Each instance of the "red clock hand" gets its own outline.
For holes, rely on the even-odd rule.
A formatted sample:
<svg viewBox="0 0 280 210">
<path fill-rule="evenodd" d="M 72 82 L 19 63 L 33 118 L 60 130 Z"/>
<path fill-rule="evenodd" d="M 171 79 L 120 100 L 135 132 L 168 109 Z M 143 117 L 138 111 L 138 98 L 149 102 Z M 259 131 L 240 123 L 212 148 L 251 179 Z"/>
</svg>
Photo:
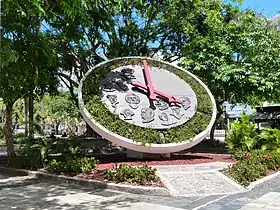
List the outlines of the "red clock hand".
<svg viewBox="0 0 280 210">
<path fill-rule="evenodd" d="M 146 60 L 143 60 L 144 70 L 144 75 L 146 82 L 147 87 L 149 94 L 149 98 L 152 100 L 156 100 L 155 92 L 153 83 L 152 82 L 149 69 L 148 64 Z"/>
<path fill-rule="evenodd" d="M 154 93 L 163 98 L 167 99 L 169 103 L 182 103 L 182 102 L 173 96 L 171 96 L 167 94 L 161 92 L 157 90 L 154 90 Z M 131 85 L 132 84 L 134 86 L 142 88 L 146 90 L 148 90 L 148 87 L 145 85 L 141 83 L 136 81 L 132 81 Z"/>
</svg>

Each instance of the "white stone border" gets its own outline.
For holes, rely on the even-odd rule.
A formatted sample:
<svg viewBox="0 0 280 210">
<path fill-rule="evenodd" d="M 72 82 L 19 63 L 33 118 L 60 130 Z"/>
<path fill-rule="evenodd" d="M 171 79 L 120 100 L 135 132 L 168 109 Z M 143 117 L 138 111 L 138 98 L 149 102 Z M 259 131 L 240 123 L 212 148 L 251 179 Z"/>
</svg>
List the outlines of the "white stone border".
<svg viewBox="0 0 280 210">
<path fill-rule="evenodd" d="M 260 179 L 250 183 L 249 186 L 246 187 L 246 189 L 251 190 L 255 187 L 259 185 L 260 184 L 280 175 L 280 171 L 277 172 L 272 174 L 264 177 Z"/>
<path fill-rule="evenodd" d="M 246 192 L 247 190 L 248 189 L 244 187 L 232 179 L 227 176 L 221 172 L 219 171 L 214 172 L 216 173 L 216 175 L 223 179 L 232 185 L 240 190 L 240 192 Z"/>
<path fill-rule="evenodd" d="M 181 151 L 192 147 L 202 141 L 209 133 L 215 121 L 217 111 L 216 106 L 215 100 L 212 94 L 206 85 L 197 77 L 191 73 L 184 69 L 173 64 L 158 60 L 150 58 L 144 57 L 140 57 L 134 56 L 136 57 L 122 57 L 104 61 L 104 62 L 100 63 L 88 71 L 85 75 L 80 82 L 78 90 L 78 100 L 80 111 L 84 119 L 89 125 L 92 129 L 104 138 L 118 145 L 131 150 L 148 153 L 156 153 L 160 154 L 167 153 L 171 153 Z M 167 65 L 172 66 L 179 69 L 183 71 L 196 80 L 207 92 L 209 96 L 212 103 L 213 110 L 211 119 L 209 124 L 206 129 L 197 135 L 192 139 L 184 141 L 179 143 L 157 144 L 150 144 L 146 146 L 142 145 L 140 142 L 136 142 L 132 140 L 119 135 L 110 131 L 105 127 L 100 124 L 94 120 L 86 108 L 85 109 L 82 93 L 83 83 L 89 74 L 97 68 L 103 65 L 113 61 L 123 60 L 121 59 L 144 59 L 161 62 Z"/>
<path fill-rule="evenodd" d="M 246 192 L 247 191 L 251 191 L 252 189 L 265 182 L 280 175 L 280 171 L 277 172 L 263 177 L 253 182 L 252 182 L 246 187 L 243 186 L 232 178 L 219 171 L 216 171 L 216 173 L 217 175 L 231 183 L 233 185 L 237 187 Z"/>
</svg>

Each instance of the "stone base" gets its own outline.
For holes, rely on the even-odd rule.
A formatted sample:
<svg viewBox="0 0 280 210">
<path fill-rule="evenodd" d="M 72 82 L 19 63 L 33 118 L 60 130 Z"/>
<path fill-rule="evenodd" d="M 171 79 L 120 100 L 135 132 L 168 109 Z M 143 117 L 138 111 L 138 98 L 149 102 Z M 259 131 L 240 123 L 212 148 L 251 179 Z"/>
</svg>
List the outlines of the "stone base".
<svg viewBox="0 0 280 210">
<path fill-rule="evenodd" d="M 144 157 L 144 153 L 130 150 L 126 150 L 126 157 L 128 158 L 143 159 Z"/>
<path fill-rule="evenodd" d="M 140 159 L 167 159 L 171 157 L 171 154 L 169 153 L 161 154 L 145 153 L 136 151 L 128 150 L 127 148 L 126 152 L 126 156 L 127 158 Z"/>
</svg>

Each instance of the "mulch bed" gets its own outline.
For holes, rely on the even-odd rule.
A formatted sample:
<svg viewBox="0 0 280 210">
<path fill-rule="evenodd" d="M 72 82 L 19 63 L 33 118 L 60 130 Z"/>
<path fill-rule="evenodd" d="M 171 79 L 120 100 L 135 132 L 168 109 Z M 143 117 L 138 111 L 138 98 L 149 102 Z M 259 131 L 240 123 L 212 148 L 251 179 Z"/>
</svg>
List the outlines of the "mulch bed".
<svg viewBox="0 0 280 210">
<path fill-rule="evenodd" d="M 100 161 L 98 165 L 98 170 L 102 170 L 111 169 L 117 165 L 115 164 L 126 163 L 133 166 L 137 166 L 141 165 L 146 164 L 150 166 L 163 165 L 178 165 L 199 164 L 203 163 L 220 162 L 228 162 L 232 163 L 235 162 L 231 157 L 230 155 L 217 154 L 197 153 L 187 153 L 183 154 L 179 153 L 175 153 L 169 158 L 165 158 L 158 160 L 152 160 L 154 159 L 148 160 L 143 160 L 131 159 L 124 157 L 120 155 L 118 156 L 109 156 L 102 158 L 96 158 Z"/>
<path fill-rule="evenodd" d="M 100 161 L 97 167 L 96 171 L 90 174 L 80 174 L 76 176 L 83 178 L 101 181 L 108 181 L 103 179 L 103 173 L 105 170 L 112 169 L 118 164 L 123 163 L 134 166 L 139 166 L 145 164 L 150 166 L 163 165 L 181 165 L 196 164 L 216 162 L 234 162 L 230 155 L 203 154 L 199 153 L 193 153 L 179 154 L 174 153 L 171 157 L 167 159 L 157 160 L 141 160 L 129 159 L 120 155 L 111 156 L 99 159 Z M 148 186 L 165 187 L 163 183 L 160 182 L 156 183 L 146 183 L 141 186 Z M 130 184 L 132 183 L 121 183 L 124 184 Z M 131 184 L 133 185 L 138 185 L 140 184 Z"/>
</svg>

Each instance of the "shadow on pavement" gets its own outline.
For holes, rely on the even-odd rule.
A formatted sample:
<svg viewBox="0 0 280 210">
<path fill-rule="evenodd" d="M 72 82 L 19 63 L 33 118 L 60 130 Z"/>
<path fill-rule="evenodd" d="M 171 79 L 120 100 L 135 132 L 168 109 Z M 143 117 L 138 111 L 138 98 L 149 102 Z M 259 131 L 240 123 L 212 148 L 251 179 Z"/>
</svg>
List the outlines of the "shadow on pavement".
<svg viewBox="0 0 280 210">
<path fill-rule="evenodd" d="M 0 209 L 67 209 L 65 210 L 76 209 L 84 210 L 93 209 L 112 209 L 111 204 L 115 205 L 113 209 L 123 207 L 129 208 L 134 203 L 139 201 L 134 199 L 114 197 L 121 194 L 121 193 L 104 189 L 96 189 L 54 182 L 55 181 L 44 181 L 36 179 L 31 179 L 19 181 L 15 180 L 6 183 L 0 183 Z"/>
</svg>

